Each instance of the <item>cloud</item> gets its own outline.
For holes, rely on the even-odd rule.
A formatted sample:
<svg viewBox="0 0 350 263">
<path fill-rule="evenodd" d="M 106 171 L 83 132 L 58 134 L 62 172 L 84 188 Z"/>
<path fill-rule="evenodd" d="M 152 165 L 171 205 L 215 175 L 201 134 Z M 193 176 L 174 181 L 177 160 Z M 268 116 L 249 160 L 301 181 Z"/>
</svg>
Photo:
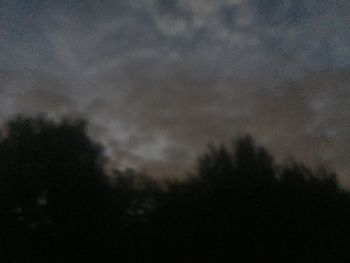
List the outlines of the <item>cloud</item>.
<svg viewBox="0 0 350 263">
<path fill-rule="evenodd" d="M 119 147 L 137 156 L 137 165 L 149 167 L 149 163 L 167 164 L 182 163 L 177 170 L 182 171 L 190 166 L 209 142 L 228 142 L 239 133 L 246 132 L 253 134 L 256 138 L 283 159 L 291 155 L 310 164 L 322 162 L 344 172 L 347 165 L 347 155 L 349 125 L 345 117 L 350 113 L 346 102 L 349 97 L 348 84 L 349 70 L 343 71 L 325 71 L 313 73 L 299 80 L 294 80 L 278 86 L 271 86 L 265 82 L 244 79 L 234 76 L 226 79 L 200 80 L 193 78 L 190 73 L 179 72 L 160 77 L 141 76 L 135 77 L 125 86 L 124 96 L 117 102 L 103 100 L 98 102 L 98 107 L 90 107 L 89 116 L 93 116 L 97 113 L 105 117 L 106 124 L 118 119 L 119 128 L 115 129 L 121 136 Z M 160 161 L 150 156 L 150 151 L 161 157 Z M 160 175 L 164 171 L 158 171 Z M 113 127 L 109 132 L 113 132 Z"/>
<path fill-rule="evenodd" d="M 279 155 L 293 154 L 310 162 L 324 160 L 335 165 L 343 174 L 348 167 L 346 163 L 349 128 L 345 117 L 349 115 L 347 78 L 348 70 L 340 71 L 350 65 L 349 50 L 350 34 L 347 28 L 350 11 L 349 1 L 343 0 L 334 2 L 294 0 L 272 1 L 251 0 L 247 1 L 229 0 L 198 1 L 194 0 L 160 1 L 153 0 L 131 1 L 49 1 L 28 7 L 23 0 L 18 0 L 1 7 L 0 23 L 1 51 L 0 94 L 0 117 L 4 118 L 18 111 L 34 113 L 44 110 L 53 114 L 71 113 L 88 117 L 91 121 L 90 132 L 106 145 L 108 155 L 113 157 L 115 163 L 144 166 L 150 168 L 150 164 L 169 174 L 172 167 L 182 170 L 189 166 L 209 141 L 227 141 L 239 131 L 249 131 Z M 309 76 L 308 71 L 316 72 Z"/>
<path fill-rule="evenodd" d="M 55 77 L 41 72 L 33 71 L 18 71 L 10 70 L 8 71 L 0 71 L 0 91 L 1 95 L 0 100 L 0 109 L 2 119 L 7 119 L 7 117 L 18 113 L 32 114 L 33 115 L 46 112 L 55 116 L 61 116 L 73 113 L 79 111 L 72 99 L 70 99 L 68 94 L 69 88 L 68 84 L 61 79 Z"/>
<path fill-rule="evenodd" d="M 237 74 L 261 74 L 266 75 L 274 72 L 288 77 L 300 74 L 306 69 L 349 65 L 350 61 L 348 49 L 350 35 L 347 29 L 350 7 L 346 0 L 341 0 L 334 4 L 324 1 L 285 0 L 281 1 L 241 1 L 233 0 L 197 1 L 158 1 L 154 0 L 132 1 L 106 1 L 98 4 L 92 1 L 63 1 L 57 4 L 53 1 L 29 7 L 23 1 L 17 0 L 15 4 L 3 8 L 4 18 L 0 26 L 2 41 L 0 45 L 2 68 L 29 69 L 54 72 L 73 79 L 82 79 L 87 74 L 99 75 L 109 71 L 119 71 L 128 66 L 129 62 L 135 60 L 144 64 L 153 61 L 151 66 L 158 64 L 162 69 L 172 68 L 178 64 L 187 65 L 198 68 L 200 74 L 218 76 Z M 11 18 L 11 23 L 7 21 L 5 17 Z"/>
<path fill-rule="evenodd" d="M 290 81 L 274 86 L 258 79 L 245 79 L 233 75 L 228 78 L 212 79 L 197 79 L 187 70 L 168 73 L 161 76 L 130 72 L 122 86 L 115 83 L 113 78 L 96 79 L 96 88 L 99 84 L 105 88 L 90 94 L 90 99 L 80 106 L 77 102 L 76 92 L 52 76 L 35 72 L 2 71 L 0 75 L 0 90 L 3 96 L 2 110 L 3 118 L 18 112 L 34 114 L 44 112 L 53 117 L 71 114 L 87 117 L 90 121 L 89 133 L 106 146 L 106 153 L 111 159 L 110 168 L 114 165 L 140 167 L 156 176 L 175 175 L 182 175 L 193 166 L 197 156 L 204 151 L 208 143 L 230 142 L 233 137 L 243 132 L 247 132 L 253 135 L 282 159 L 291 155 L 310 164 L 321 162 L 334 167 L 342 174 L 345 183 L 348 164 L 350 137 L 349 108 L 347 103 L 350 99 L 349 70 L 325 71 L 311 73 L 302 78 Z"/>
</svg>

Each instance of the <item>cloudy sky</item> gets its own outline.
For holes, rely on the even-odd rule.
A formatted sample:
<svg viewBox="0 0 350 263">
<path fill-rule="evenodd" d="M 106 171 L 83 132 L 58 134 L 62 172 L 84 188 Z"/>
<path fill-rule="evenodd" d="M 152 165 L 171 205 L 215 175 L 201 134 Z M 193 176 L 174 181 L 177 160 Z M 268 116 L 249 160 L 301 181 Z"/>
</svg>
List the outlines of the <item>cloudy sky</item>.
<svg viewBox="0 0 350 263">
<path fill-rule="evenodd" d="M 209 142 L 227 142 L 237 134 L 248 132 L 279 156 L 286 157 L 292 155 L 311 164 L 321 162 L 332 166 L 339 172 L 344 183 L 350 183 L 350 26 L 350 2 L 346 0 L 134 0 L 97 1 L 80 0 L 0 0 L 0 120 L 4 120 L 16 113 L 36 114 L 44 111 L 50 116 L 74 115 L 86 117 L 90 122 L 89 132 L 107 147 L 106 153 L 112 160 L 109 166 L 126 166 L 139 167 L 159 176 L 180 176 L 206 147 Z"/>
</svg>

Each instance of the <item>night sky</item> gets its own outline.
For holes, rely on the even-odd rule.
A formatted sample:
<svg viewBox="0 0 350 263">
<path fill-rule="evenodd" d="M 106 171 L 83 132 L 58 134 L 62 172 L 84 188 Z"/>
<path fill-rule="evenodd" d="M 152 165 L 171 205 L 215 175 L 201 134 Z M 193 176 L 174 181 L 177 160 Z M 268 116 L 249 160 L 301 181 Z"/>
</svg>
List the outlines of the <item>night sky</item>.
<svg viewBox="0 0 350 263">
<path fill-rule="evenodd" d="M 0 119 L 5 120 L 17 113 L 35 114 L 43 112 L 52 117 L 68 115 L 84 117 L 90 121 L 89 133 L 106 146 L 106 154 L 111 157 L 110 167 L 129 166 L 144 169 L 157 176 L 179 176 L 194 163 L 195 158 L 206 149 L 208 143 L 227 142 L 238 134 L 248 132 L 282 159 L 293 156 L 310 164 L 321 162 L 332 167 L 338 171 L 344 184 L 350 183 L 350 0 L 167 0 L 83 1 L 0 0 Z"/>
</svg>

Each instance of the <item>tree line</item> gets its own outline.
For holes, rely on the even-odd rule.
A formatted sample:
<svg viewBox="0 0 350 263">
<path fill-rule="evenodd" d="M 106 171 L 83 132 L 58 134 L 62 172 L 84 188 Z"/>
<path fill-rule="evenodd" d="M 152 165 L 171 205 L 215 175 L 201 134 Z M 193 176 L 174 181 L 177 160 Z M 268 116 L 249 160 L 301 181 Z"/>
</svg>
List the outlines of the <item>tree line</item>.
<svg viewBox="0 0 350 263">
<path fill-rule="evenodd" d="M 103 155 L 103 148 L 86 134 L 86 121 L 67 119 L 56 121 L 41 117 L 27 117 L 19 116 L 7 122 L 2 128 L 0 138 L 0 262 L 6 262 L 205 262 L 224 262 L 228 260 L 235 262 L 350 262 L 350 192 L 339 187 L 336 174 L 325 169 L 312 169 L 293 160 L 279 165 L 266 149 L 256 144 L 251 136 L 238 137 L 231 146 L 212 146 L 198 160 L 195 172 L 185 180 L 168 182 L 164 185 L 137 171 L 129 169 L 115 171 L 113 177 L 107 176 L 103 168 L 107 160 Z"/>
</svg>

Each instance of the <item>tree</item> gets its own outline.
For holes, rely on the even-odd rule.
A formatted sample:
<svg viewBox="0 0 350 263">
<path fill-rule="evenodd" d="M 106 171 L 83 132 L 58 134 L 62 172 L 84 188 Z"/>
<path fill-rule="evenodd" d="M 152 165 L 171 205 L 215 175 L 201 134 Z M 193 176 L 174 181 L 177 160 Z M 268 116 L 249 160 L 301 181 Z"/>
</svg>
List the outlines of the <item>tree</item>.
<svg viewBox="0 0 350 263">
<path fill-rule="evenodd" d="M 312 170 L 301 164 L 275 165 L 272 156 L 263 148 L 257 145 L 251 137 L 245 136 L 238 139 L 231 150 L 224 146 L 212 147 L 200 158 L 195 176 L 186 181 L 170 185 L 157 202 L 157 206 L 149 223 L 153 230 L 149 243 L 154 245 L 154 258 L 160 257 L 159 261 L 176 262 L 217 262 L 242 258 L 250 262 L 329 262 L 346 262 L 350 256 L 346 255 L 349 248 L 348 242 L 350 234 L 349 228 L 350 218 L 349 212 L 350 207 L 349 196 L 338 188 L 334 174 L 323 170 Z"/>
<path fill-rule="evenodd" d="M 90 139 L 86 132 L 86 122 L 79 120 L 69 120 L 55 121 L 40 117 L 34 118 L 17 117 L 4 126 L 0 140 L 0 262 L 94 262 L 98 261 L 111 262 L 217 262 L 242 258 L 250 262 L 349 262 L 350 226 L 350 194 L 338 187 L 335 174 L 323 169 L 314 170 L 294 161 L 277 166 L 267 150 L 256 144 L 251 137 L 245 136 L 237 139 L 231 149 L 225 146 L 211 147 L 199 160 L 195 173 L 185 181 L 172 181 L 162 187 L 147 176 L 130 169 L 114 171 L 115 180 L 110 185 L 103 170 L 105 160 L 101 147 Z"/>
<path fill-rule="evenodd" d="M 2 242 L 7 245 L 9 257 L 27 257 L 31 254 L 37 260 L 48 255 L 66 255 L 70 257 L 80 253 L 84 250 L 89 251 L 91 242 L 102 239 L 107 230 L 104 226 L 109 212 L 107 208 L 110 192 L 106 177 L 103 172 L 104 159 L 101 147 L 90 139 L 86 132 L 86 123 L 81 120 L 69 120 L 55 121 L 40 117 L 35 118 L 23 117 L 17 117 L 6 124 L 3 131 L 3 136 L 0 141 L 0 179 L 1 229 L 6 231 L 6 235 L 2 236 Z"/>
</svg>

